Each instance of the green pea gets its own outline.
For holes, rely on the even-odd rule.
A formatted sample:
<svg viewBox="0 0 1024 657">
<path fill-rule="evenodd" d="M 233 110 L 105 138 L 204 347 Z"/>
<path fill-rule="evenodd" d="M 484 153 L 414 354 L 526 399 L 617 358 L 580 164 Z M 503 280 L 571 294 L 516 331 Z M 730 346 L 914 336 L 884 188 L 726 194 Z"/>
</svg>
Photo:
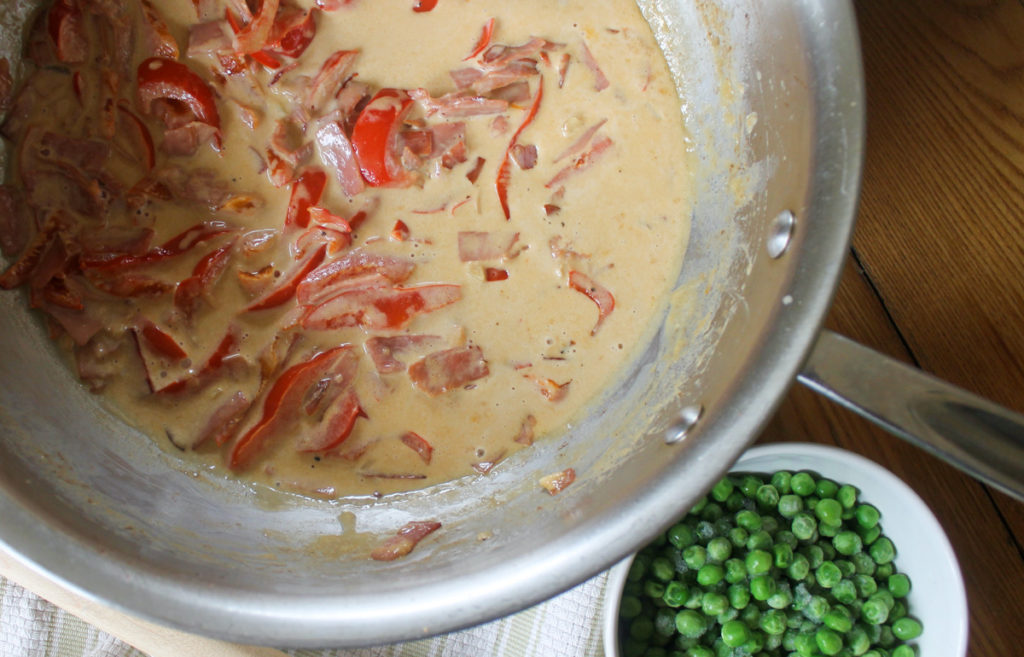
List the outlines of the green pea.
<svg viewBox="0 0 1024 657">
<path fill-rule="evenodd" d="M 707 563 L 698 570 L 696 578 L 698 585 L 705 587 L 712 587 L 719 583 L 724 577 L 724 571 L 721 565 L 712 563 Z"/>
<path fill-rule="evenodd" d="M 693 587 L 688 590 L 687 598 L 683 605 L 686 609 L 698 609 L 702 607 L 703 592 L 697 587 Z"/>
<path fill-rule="evenodd" d="M 843 605 L 835 605 L 822 618 L 823 624 L 827 627 L 841 634 L 844 634 L 852 629 L 853 625 L 853 620 L 849 611 Z"/>
<path fill-rule="evenodd" d="M 838 567 L 832 561 L 825 561 L 820 567 L 815 570 L 815 576 L 818 584 L 824 588 L 831 588 L 837 584 L 842 579 L 842 574 Z"/>
<path fill-rule="evenodd" d="M 802 613 L 807 619 L 818 622 L 821 622 L 825 615 L 830 609 L 830 605 L 825 597 L 818 595 L 813 595 Z"/>
<path fill-rule="evenodd" d="M 636 596 L 624 596 L 623 597 L 620 603 L 620 616 L 626 619 L 631 619 L 637 617 L 642 611 L 642 603 Z"/>
<path fill-rule="evenodd" d="M 754 498 L 757 490 L 764 482 L 758 477 L 751 475 L 747 475 L 742 477 L 739 484 L 739 488 L 746 497 L 750 498 Z"/>
<path fill-rule="evenodd" d="M 895 549 L 890 539 L 884 536 L 882 536 L 869 546 L 869 553 L 876 563 L 881 565 L 891 563 L 895 556 Z"/>
<path fill-rule="evenodd" d="M 629 636 L 640 641 L 646 641 L 650 639 L 654 632 L 654 622 L 649 618 L 645 616 L 638 616 L 632 620 L 629 626 Z"/>
<path fill-rule="evenodd" d="M 802 554 L 798 553 L 793 556 L 792 562 L 786 571 L 788 576 L 795 581 L 799 581 L 805 579 L 810 570 L 810 566 L 807 557 Z"/>
<path fill-rule="evenodd" d="M 727 511 L 731 513 L 734 513 L 745 507 L 745 498 L 740 491 L 734 490 L 725 501 L 724 505 Z"/>
<path fill-rule="evenodd" d="M 804 497 L 814 494 L 816 487 L 816 483 L 812 475 L 806 472 L 798 472 L 791 477 L 791 488 L 792 492 Z"/>
<path fill-rule="evenodd" d="M 747 577 L 747 572 L 744 560 L 737 558 L 730 558 L 724 562 L 725 572 L 724 578 L 728 584 L 735 584 L 744 581 Z"/>
<path fill-rule="evenodd" d="M 728 477 L 724 477 L 715 484 L 711 491 L 711 497 L 719 502 L 725 502 L 733 492 L 735 488 L 734 484 Z"/>
<path fill-rule="evenodd" d="M 683 606 L 687 598 L 688 594 L 687 588 L 685 584 L 677 580 L 673 580 L 666 585 L 662 599 L 668 607 L 677 608 Z"/>
<path fill-rule="evenodd" d="M 707 628 L 706 620 L 703 615 L 692 610 L 687 609 L 677 613 L 675 617 L 676 630 L 685 637 L 693 638 L 697 638 L 703 635 Z"/>
<path fill-rule="evenodd" d="M 822 628 L 817 631 L 814 636 L 817 647 L 823 655 L 830 656 L 838 654 L 843 649 L 843 641 L 841 636 L 834 631 L 826 628 Z"/>
<path fill-rule="evenodd" d="M 839 485 L 833 480 L 823 478 L 818 480 L 815 493 L 820 498 L 836 498 L 839 489 Z"/>
<path fill-rule="evenodd" d="M 793 517 L 791 525 L 791 531 L 799 540 L 806 541 L 812 540 L 817 531 L 817 521 L 810 515 L 801 511 Z"/>
<path fill-rule="evenodd" d="M 861 504 L 855 508 L 855 517 L 858 525 L 863 528 L 868 529 L 874 527 L 878 524 L 880 518 L 880 514 L 876 507 L 869 504 Z"/>
<path fill-rule="evenodd" d="M 880 625 L 888 620 L 889 608 L 883 601 L 873 596 L 871 596 L 865 601 L 861 607 L 860 615 L 863 620 L 870 625 Z"/>
<path fill-rule="evenodd" d="M 779 610 L 787 608 L 792 604 L 793 600 L 792 594 L 787 584 L 781 584 L 777 586 L 777 591 L 766 599 L 766 603 L 771 609 Z"/>
<path fill-rule="evenodd" d="M 736 513 L 735 516 L 737 525 L 745 529 L 750 532 L 754 532 L 761 529 L 762 520 L 760 515 L 753 511 L 745 509 Z"/>
<path fill-rule="evenodd" d="M 740 618 L 750 627 L 754 627 L 759 623 L 761 614 L 760 609 L 755 605 L 751 604 L 741 611 L 741 615 Z"/>
<path fill-rule="evenodd" d="M 749 537 L 749 532 L 745 529 L 741 527 L 735 527 L 727 534 L 731 544 L 736 548 L 744 548 Z"/>
<path fill-rule="evenodd" d="M 724 511 L 722 507 L 716 503 L 709 501 L 701 511 L 699 515 L 702 520 L 709 521 L 714 521 L 722 517 L 724 513 Z"/>
<path fill-rule="evenodd" d="M 812 569 L 817 569 L 824 562 L 824 550 L 818 545 L 808 545 L 800 549 L 800 553 L 804 555 L 808 560 L 809 564 Z"/>
<path fill-rule="evenodd" d="M 906 641 L 916 639 L 921 635 L 923 628 L 920 622 L 913 618 L 908 616 L 896 620 L 891 624 L 892 632 L 898 639 Z"/>
<path fill-rule="evenodd" d="M 765 643 L 764 636 L 759 632 L 751 630 L 749 639 L 740 647 L 742 654 L 746 654 L 755 655 L 760 653 L 764 647 Z"/>
<path fill-rule="evenodd" d="M 745 566 L 749 575 L 754 576 L 761 575 L 769 572 L 773 563 L 772 555 L 764 550 L 756 549 L 747 553 L 745 560 Z"/>
<path fill-rule="evenodd" d="M 880 580 L 885 580 L 895 572 L 893 565 L 890 563 L 885 564 L 879 564 L 876 569 L 875 576 Z"/>
<path fill-rule="evenodd" d="M 627 577 L 627 581 L 633 582 L 637 582 L 641 581 L 646 573 L 648 564 L 650 560 L 642 552 L 632 561 Z"/>
<path fill-rule="evenodd" d="M 753 598 L 760 601 L 766 601 L 776 592 L 777 584 L 773 578 L 767 575 L 759 575 L 751 579 L 750 584 L 750 590 Z"/>
<path fill-rule="evenodd" d="M 833 545 L 837 551 L 841 554 L 849 556 L 857 553 L 862 550 L 862 540 L 860 536 L 852 531 L 843 531 L 836 534 L 833 540 Z"/>
<path fill-rule="evenodd" d="M 843 577 L 848 578 L 853 576 L 857 570 L 851 561 L 844 559 L 835 559 L 834 562 L 839 569 Z"/>
<path fill-rule="evenodd" d="M 667 582 L 673 579 L 675 573 L 675 569 L 671 561 L 665 557 L 658 557 L 651 560 L 649 568 L 650 572 L 653 577 L 663 582 Z"/>
<path fill-rule="evenodd" d="M 706 548 L 707 560 L 714 562 L 721 563 L 727 560 L 731 555 L 733 547 L 729 539 L 722 536 L 717 536 L 709 541 Z"/>
<path fill-rule="evenodd" d="M 815 507 L 814 511 L 819 523 L 832 527 L 837 527 L 841 525 L 842 521 L 842 508 L 840 504 L 837 500 L 830 498 L 823 498 Z"/>
<path fill-rule="evenodd" d="M 893 621 L 907 616 L 908 611 L 905 602 L 902 600 L 896 600 L 890 612 L 889 619 Z"/>
<path fill-rule="evenodd" d="M 778 505 L 778 510 L 781 516 L 788 519 L 792 519 L 799 512 L 803 511 L 804 507 L 803 498 L 795 494 L 788 494 L 780 497 Z"/>
<path fill-rule="evenodd" d="M 838 532 L 838 526 L 830 525 L 819 521 L 818 528 L 818 532 L 820 536 L 828 538 L 833 538 Z"/>
<path fill-rule="evenodd" d="M 770 635 L 781 635 L 787 630 L 787 618 L 785 612 L 775 609 L 770 609 L 762 614 L 758 626 L 761 630 Z"/>
<path fill-rule="evenodd" d="M 715 657 L 714 652 L 709 648 L 705 646 L 695 646 L 688 648 L 684 656 L 685 657 Z"/>
<path fill-rule="evenodd" d="M 774 543 L 788 545 L 792 550 L 796 550 L 799 545 L 799 541 L 793 533 L 788 529 L 780 529 L 774 535 Z"/>
<path fill-rule="evenodd" d="M 860 656 L 867 652 L 871 646 L 871 641 L 865 629 L 858 625 L 846 634 L 845 639 L 846 644 L 852 656 Z"/>
<path fill-rule="evenodd" d="M 666 608 L 658 609 L 654 622 L 654 630 L 655 634 L 665 637 L 670 637 L 674 636 L 676 631 L 675 624 L 675 618 L 676 612 L 672 609 Z"/>
<path fill-rule="evenodd" d="M 859 527 L 855 530 L 861 536 L 863 545 L 870 545 L 881 536 L 881 529 L 879 525 L 876 525 L 870 528 L 866 529 Z"/>
<path fill-rule="evenodd" d="M 905 644 L 903 644 L 894 648 L 889 657 L 916 657 L 916 652 L 913 646 Z"/>
<path fill-rule="evenodd" d="M 757 489 L 755 497 L 760 507 L 766 510 L 776 508 L 780 499 L 779 491 L 772 484 L 764 484 Z"/>
<path fill-rule="evenodd" d="M 749 640 L 750 634 L 747 627 L 742 621 L 736 620 L 732 620 L 722 624 L 720 633 L 722 640 L 727 646 L 734 648 L 741 646 Z"/>
<path fill-rule="evenodd" d="M 698 545 L 692 545 L 683 551 L 683 559 L 688 568 L 692 570 L 699 570 L 706 562 L 707 555 L 704 546 Z"/>
<path fill-rule="evenodd" d="M 836 494 L 836 498 L 845 509 L 854 509 L 857 503 L 857 498 L 858 496 L 856 488 L 847 484 L 840 486 Z"/>
<path fill-rule="evenodd" d="M 767 550 L 771 549 L 773 542 L 770 534 L 766 531 L 762 529 L 754 532 L 749 536 L 746 546 L 747 550 Z"/>
<path fill-rule="evenodd" d="M 774 559 L 774 566 L 781 569 L 786 569 L 793 563 L 794 555 L 792 548 L 788 545 L 784 543 L 778 543 L 771 547 Z"/>
<path fill-rule="evenodd" d="M 698 543 L 705 544 L 716 535 L 716 528 L 713 522 L 706 520 L 702 520 L 696 524 L 695 531 Z"/>
<path fill-rule="evenodd" d="M 858 599 L 858 593 L 855 585 L 853 581 L 849 579 L 843 578 L 832 588 L 832 595 L 840 602 L 844 604 L 851 604 Z"/>
<path fill-rule="evenodd" d="M 779 529 L 780 525 L 778 519 L 773 515 L 766 515 L 762 517 L 762 530 L 768 533 L 770 536 L 775 534 Z"/>
<path fill-rule="evenodd" d="M 869 576 L 874 574 L 876 569 L 876 564 L 869 554 L 862 551 L 851 556 L 851 560 L 854 565 L 856 573 Z"/>
<path fill-rule="evenodd" d="M 749 588 L 741 584 L 732 584 L 727 590 L 727 596 L 731 607 L 741 611 L 746 608 L 750 601 L 751 595 Z"/>
<path fill-rule="evenodd" d="M 813 657 L 818 651 L 814 633 L 799 633 L 793 641 L 795 651 L 802 657 Z"/>
<path fill-rule="evenodd" d="M 894 597 L 899 598 L 905 597 L 910 592 L 910 581 L 908 576 L 902 573 L 896 573 L 887 577 L 887 588 Z"/>
<path fill-rule="evenodd" d="M 770 479 L 770 483 L 778 490 L 780 494 L 788 494 L 791 490 L 791 483 L 792 475 L 789 471 L 780 470 L 773 473 Z"/>
<path fill-rule="evenodd" d="M 661 582 L 654 580 L 648 580 L 644 582 L 644 593 L 647 597 L 654 598 L 662 598 L 666 589 L 665 585 Z"/>
<path fill-rule="evenodd" d="M 706 616 L 716 616 L 726 611 L 729 607 L 729 599 L 724 595 L 710 591 L 703 594 L 701 609 Z"/>
<path fill-rule="evenodd" d="M 862 598 L 866 598 L 873 594 L 878 590 L 878 586 L 876 580 L 872 577 L 868 575 L 860 573 L 856 573 L 852 579 L 857 591 L 858 596 Z"/>
<path fill-rule="evenodd" d="M 678 549 L 683 549 L 692 545 L 696 542 L 696 537 L 691 529 L 688 525 L 680 523 L 675 525 L 669 529 L 667 533 L 669 542 Z"/>
</svg>

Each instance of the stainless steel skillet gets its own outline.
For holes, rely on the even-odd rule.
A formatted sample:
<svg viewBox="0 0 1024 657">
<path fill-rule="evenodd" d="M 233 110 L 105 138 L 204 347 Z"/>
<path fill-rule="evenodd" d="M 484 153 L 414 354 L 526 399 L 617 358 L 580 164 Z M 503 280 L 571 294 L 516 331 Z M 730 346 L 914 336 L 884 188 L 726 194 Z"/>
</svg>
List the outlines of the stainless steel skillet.
<svg viewBox="0 0 1024 657">
<path fill-rule="evenodd" d="M 679 297 L 629 376 L 565 436 L 542 444 L 483 478 L 389 500 L 328 504 L 268 497 L 214 476 L 187 476 L 178 463 L 101 408 L 69 376 L 36 322 L 13 295 L 0 295 L 0 546 L 71 588 L 147 618 L 188 630 L 239 641 L 288 646 L 352 646 L 396 641 L 447 631 L 500 616 L 550 596 L 599 571 L 640 546 L 702 494 L 755 437 L 796 377 L 835 382 L 833 348 L 850 346 L 820 329 L 846 254 L 855 214 L 862 153 L 864 104 L 853 9 L 845 2 L 693 2 L 659 0 L 642 3 L 677 74 L 700 161 L 690 250 L 678 280 Z M 441 516 L 446 530 L 401 561 L 380 565 L 342 547 L 391 533 L 406 520 Z M 536 478 L 571 464 L 580 479 L 556 498 L 537 493 Z M 5 3 L 0 42 L 11 53 L 28 2 Z"/>
</svg>

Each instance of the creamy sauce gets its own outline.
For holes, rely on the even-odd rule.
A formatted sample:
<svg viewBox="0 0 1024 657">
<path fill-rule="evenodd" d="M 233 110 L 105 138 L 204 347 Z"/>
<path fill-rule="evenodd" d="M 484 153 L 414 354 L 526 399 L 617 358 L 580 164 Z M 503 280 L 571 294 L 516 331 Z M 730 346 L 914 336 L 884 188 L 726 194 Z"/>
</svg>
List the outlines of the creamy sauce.
<svg viewBox="0 0 1024 657">
<path fill-rule="evenodd" d="M 201 220 L 222 220 L 243 228 L 238 234 L 277 230 L 269 248 L 248 255 L 237 247 L 209 302 L 187 322 L 170 311 L 169 296 L 109 300 L 91 306 L 118 345 L 108 359 L 119 373 L 96 383 L 129 421 L 193 459 L 220 467 L 233 443 L 192 445 L 217 409 L 240 393 L 253 403 L 233 439 L 258 423 L 274 378 L 260 375 L 260 356 L 278 335 L 299 336 L 274 374 L 338 345 L 350 344 L 359 361 L 353 388 L 363 412 L 342 444 L 314 454 L 295 451 L 302 434 L 314 429 L 304 420 L 283 426 L 236 474 L 267 485 L 320 497 L 380 494 L 427 486 L 487 470 L 534 440 L 558 434 L 619 377 L 665 309 L 667 295 L 679 270 L 688 235 L 690 175 L 679 97 L 651 31 L 632 0 L 602 2 L 534 0 L 440 1 L 430 13 L 413 13 L 410 2 L 358 0 L 333 12 L 318 12 L 316 36 L 293 68 L 271 84 L 276 72 L 259 69 L 251 75 L 266 105 L 246 107 L 246 92 L 233 82 L 217 88 L 223 145 L 220 152 L 203 143 L 192 157 L 157 156 L 160 162 L 190 170 L 207 168 L 234 189 L 260 199 L 261 207 L 244 213 L 198 212 L 194 204 L 150 199 L 135 216 L 120 202 L 112 203 L 108 224 L 151 221 L 159 245 Z M 295 300 L 267 310 L 244 312 L 255 296 L 238 283 L 238 274 L 272 267 L 280 282 L 295 265 L 295 234 L 280 230 L 289 205 L 289 187 L 275 188 L 258 162 L 280 118 L 288 116 L 322 63 L 337 49 L 358 50 L 352 69 L 369 88 L 425 89 L 434 100 L 456 89 L 449 71 L 474 65 L 466 59 L 490 18 L 496 18 L 492 43 L 517 46 L 539 36 L 551 44 L 529 79 L 529 94 L 502 113 L 451 119 L 465 124 L 466 161 L 449 168 L 428 161 L 418 171 L 420 183 L 406 188 L 369 188 L 349 199 L 330 169 L 320 206 L 346 219 L 369 207 L 367 219 L 352 231 L 352 245 L 328 257 L 337 260 L 353 249 L 410 259 L 417 266 L 400 286 L 457 285 L 460 299 L 393 329 L 284 330 L 297 314 Z M 436 395 L 412 384 L 408 369 L 431 352 L 475 346 L 486 362 L 487 375 Z M 156 387 L 194 375 L 232 326 L 243 336 L 236 363 L 200 389 L 177 395 L 154 394 L 145 383 L 147 373 Z M 66 73 L 47 73 L 55 79 L 42 84 L 60 102 L 48 104 L 34 120 L 75 137 L 95 137 L 95 128 L 75 110 Z M 179 363 L 150 358 L 148 373 L 125 337 L 141 314 L 170 334 L 190 358 Z M 370 337 L 405 335 L 434 336 L 426 343 L 399 354 L 400 371 L 378 373 L 364 345 Z M 507 219 L 494 183 L 510 142 L 544 86 L 535 116 L 515 138 L 519 145 L 536 147 L 536 166 L 509 166 Z M 459 257 L 459 234 L 469 232 L 519 236 L 501 256 L 467 262 Z M 159 3 L 159 9 L 183 51 L 196 16 L 191 0 Z M 159 266 L 162 280 L 179 281 L 189 277 L 199 257 L 227 240 L 221 236 Z M 599 304 L 570 281 L 574 271 L 614 296 L 614 309 L 599 322 Z M 557 184 L 549 182 L 602 139 L 606 147 Z M 446 122 L 417 101 L 408 118 L 431 126 Z M 432 446 L 429 460 L 402 437 L 412 431 Z M 207 59 L 181 59 L 210 80 Z M 591 130 L 591 137 L 579 153 L 557 159 Z M 154 117 L 144 117 L 158 144 L 164 127 Z M 324 167 L 322 149 L 316 148 L 306 165 Z M 480 157 L 485 161 L 474 183 L 467 176 Z M 406 240 L 393 235 L 398 220 L 408 228 Z M 506 279 L 486 281 L 487 269 L 500 270 Z M 129 161 L 115 175 L 131 180 Z M 136 43 L 137 61 L 149 54 Z"/>
</svg>

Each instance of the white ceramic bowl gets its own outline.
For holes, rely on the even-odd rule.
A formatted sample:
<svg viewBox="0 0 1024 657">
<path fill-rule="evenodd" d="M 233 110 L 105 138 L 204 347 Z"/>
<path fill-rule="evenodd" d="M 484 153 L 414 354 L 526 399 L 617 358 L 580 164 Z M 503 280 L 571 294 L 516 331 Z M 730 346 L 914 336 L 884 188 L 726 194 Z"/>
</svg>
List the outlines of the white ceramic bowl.
<svg viewBox="0 0 1024 657">
<path fill-rule="evenodd" d="M 896 547 L 895 569 L 908 575 L 912 584 L 907 604 L 911 614 L 922 622 L 924 631 L 916 641 L 919 657 L 963 657 L 967 654 L 968 610 L 962 575 L 954 552 L 942 528 L 926 504 L 899 478 L 873 461 L 839 448 L 809 443 L 779 443 L 751 448 L 733 465 L 732 472 L 772 473 L 779 470 L 812 472 L 840 483 L 851 484 L 858 489 L 860 499 L 877 507 L 881 513 L 880 526 Z M 632 559 L 628 557 L 610 570 L 606 586 L 603 633 L 606 657 L 618 657 L 618 619 L 620 599 Z"/>
</svg>

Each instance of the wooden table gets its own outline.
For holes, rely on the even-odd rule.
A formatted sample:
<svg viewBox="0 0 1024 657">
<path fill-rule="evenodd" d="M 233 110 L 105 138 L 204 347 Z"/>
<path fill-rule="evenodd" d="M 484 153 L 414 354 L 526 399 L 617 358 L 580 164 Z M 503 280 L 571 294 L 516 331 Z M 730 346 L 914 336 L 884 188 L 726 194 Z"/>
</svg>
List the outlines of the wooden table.
<svg viewBox="0 0 1024 657">
<path fill-rule="evenodd" d="M 1024 413 L 1024 3 L 1020 0 L 863 0 L 856 5 L 865 63 L 868 120 L 866 160 L 861 204 L 851 252 L 827 327 L 1013 409 Z M 969 598 L 971 657 L 1007 657 L 1024 653 L 1024 506 L 803 388 L 796 385 L 760 440 L 806 440 L 837 444 L 883 464 L 910 484 L 932 509 L 947 532 L 960 561 Z"/>
</svg>

